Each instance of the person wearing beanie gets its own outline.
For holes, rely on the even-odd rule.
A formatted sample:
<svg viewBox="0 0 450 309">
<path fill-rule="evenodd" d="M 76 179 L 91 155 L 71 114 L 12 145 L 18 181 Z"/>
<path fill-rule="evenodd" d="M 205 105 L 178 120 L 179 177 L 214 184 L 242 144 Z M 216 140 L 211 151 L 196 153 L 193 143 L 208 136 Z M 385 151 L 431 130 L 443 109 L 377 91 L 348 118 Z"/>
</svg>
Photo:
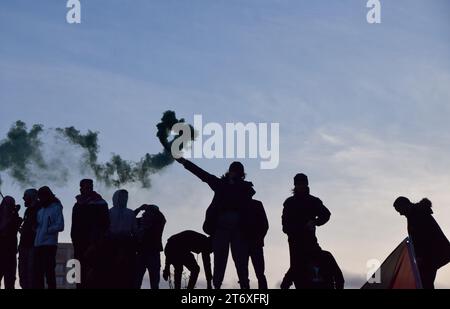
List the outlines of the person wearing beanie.
<svg viewBox="0 0 450 309">
<path fill-rule="evenodd" d="M 325 207 L 320 199 L 310 194 L 308 177 L 304 174 L 300 173 L 294 176 L 294 184 L 293 195 L 286 200 L 283 205 L 282 222 L 282 227 L 283 231 L 288 237 L 290 256 L 290 267 L 296 288 L 298 288 L 303 285 L 305 274 L 307 270 L 307 262 L 320 247 L 319 247 L 315 233 L 317 226 L 321 226 L 328 222 L 331 214 L 329 210 Z"/>
</svg>

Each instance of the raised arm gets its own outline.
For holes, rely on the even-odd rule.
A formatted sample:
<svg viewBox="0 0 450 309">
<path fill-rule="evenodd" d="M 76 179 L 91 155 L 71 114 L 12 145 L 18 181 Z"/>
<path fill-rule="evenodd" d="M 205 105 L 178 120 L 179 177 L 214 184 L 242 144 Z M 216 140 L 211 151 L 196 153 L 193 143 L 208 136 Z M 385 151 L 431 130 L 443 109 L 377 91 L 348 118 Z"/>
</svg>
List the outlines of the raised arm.
<svg viewBox="0 0 450 309">
<path fill-rule="evenodd" d="M 212 190 L 215 190 L 218 186 L 218 184 L 220 180 L 219 178 L 207 172 L 199 167 L 195 164 L 190 161 L 183 158 L 182 158 L 175 160 L 178 162 L 183 165 L 186 169 L 196 176 L 201 180 L 206 183 L 210 186 Z"/>
</svg>

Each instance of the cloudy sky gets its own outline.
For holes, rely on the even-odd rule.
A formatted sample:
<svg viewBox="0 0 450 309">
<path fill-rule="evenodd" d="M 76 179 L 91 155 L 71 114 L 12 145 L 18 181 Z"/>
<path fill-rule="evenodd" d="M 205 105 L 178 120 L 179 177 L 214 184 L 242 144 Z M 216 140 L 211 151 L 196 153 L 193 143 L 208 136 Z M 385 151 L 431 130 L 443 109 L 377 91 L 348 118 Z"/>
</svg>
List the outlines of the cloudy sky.
<svg viewBox="0 0 450 309">
<path fill-rule="evenodd" d="M 366 22 L 366 0 L 325 1 L 253 0 L 132 1 L 106 0 L 82 1 L 82 23 L 74 26 L 67 23 L 65 1 L 35 1 L 13 0 L 0 2 L 0 136 L 4 137 L 14 121 L 21 119 L 29 124 L 40 123 L 48 127 L 75 126 L 83 131 L 90 129 L 100 132 L 101 160 L 107 160 L 112 152 L 134 161 L 147 152 L 156 153 L 162 148 L 155 136 L 155 125 L 165 110 L 172 109 L 192 123 L 194 114 L 202 114 L 204 122 L 276 122 L 280 123 L 280 164 L 276 170 L 259 170 L 259 160 L 244 160 L 248 178 L 255 184 L 256 197 L 264 202 L 271 223 L 266 248 L 267 272 L 271 287 L 277 287 L 288 266 L 288 249 L 286 237 L 281 232 L 282 203 L 289 196 L 293 177 L 298 172 L 309 174 L 312 194 L 320 197 L 332 213 L 331 221 L 317 232 L 321 246 L 333 253 L 344 272 L 349 287 L 361 287 L 367 272 L 366 262 L 371 259 L 383 260 L 406 235 L 406 222 L 390 207 L 397 196 L 405 195 L 416 201 L 426 196 L 433 201 L 435 216 L 446 234 L 450 236 L 450 124 L 450 20 L 448 16 L 450 5 L 447 0 L 412 0 L 382 1 L 382 24 L 372 25 Z M 135 208 L 144 202 L 159 204 L 168 220 L 164 238 L 185 229 L 201 230 L 204 212 L 212 197 L 210 189 L 179 166 L 173 165 L 151 179 L 154 185 L 148 191 L 135 186 L 125 186 L 131 193 L 130 207 Z M 64 204 L 66 219 L 70 217 L 79 178 L 87 175 L 74 172 L 66 185 L 51 183 Z M 217 175 L 224 173 L 231 159 L 197 159 L 196 163 Z M 3 173 L 3 191 L 20 198 L 22 187 Z M 450 287 L 450 265 L 438 272 L 437 287 Z M 236 286 L 237 277 L 230 263 L 227 274 L 227 287 Z M 114 190 L 99 186 L 99 190 L 109 201 Z M 61 238 L 67 241 L 70 223 L 68 219 L 66 229 Z M 66 164 L 71 168 L 72 159 L 69 154 Z"/>
</svg>

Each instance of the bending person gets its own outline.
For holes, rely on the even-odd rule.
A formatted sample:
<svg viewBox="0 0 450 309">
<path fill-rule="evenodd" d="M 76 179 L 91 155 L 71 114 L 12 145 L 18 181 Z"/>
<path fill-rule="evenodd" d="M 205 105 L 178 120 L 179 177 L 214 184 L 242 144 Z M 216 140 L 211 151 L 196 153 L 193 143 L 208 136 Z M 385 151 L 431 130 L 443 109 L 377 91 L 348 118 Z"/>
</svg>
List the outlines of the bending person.
<svg viewBox="0 0 450 309">
<path fill-rule="evenodd" d="M 184 266 L 190 271 L 190 276 L 187 289 L 194 289 L 200 272 L 200 268 L 192 252 L 199 254 L 201 253 L 205 272 L 208 290 L 212 288 L 211 283 L 212 278 L 210 258 L 211 248 L 210 238 L 197 232 L 188 230 L 172 236 L 168 240 L 164 251 L 166 257 L 165 268 L 163 272 L 163 278 L 167 281 L 170 275 L 170 266 L 173 265 L 175 269 L 174 279 L 175 289 L 181 289 L 181 279 Z"/>
<path fill-rule="evenodd" d="M 444 234 L 433 216 L 432 203 L 428 199 L 424 199 L 418 203 L 412 203 L 407 197 L 398 197 L 394 203 L 394 207 L 399 214 L 407 218 L 409 236 L 411 237 L 422 282 L 423 288 L 430 289 L 434 289 L 434 282 L 438 269 L 446 265 L 450 260 L 450 245 L 449 241 Z"/>
</svg>

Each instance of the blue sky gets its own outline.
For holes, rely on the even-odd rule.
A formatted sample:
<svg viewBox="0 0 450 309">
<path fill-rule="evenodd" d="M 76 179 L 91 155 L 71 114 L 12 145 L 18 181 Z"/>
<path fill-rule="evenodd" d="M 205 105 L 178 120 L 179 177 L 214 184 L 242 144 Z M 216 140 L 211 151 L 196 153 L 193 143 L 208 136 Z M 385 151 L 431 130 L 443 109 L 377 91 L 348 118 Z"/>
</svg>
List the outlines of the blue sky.
<svg viewBox="0 0 450 309">
<path fill-rule="evenodd" d="M 154 128 L 164 110 L 172 109 L 191 122 L 194 114 L 202 114 L 205 122 L 280 122 L 280 166 L 272 171 L 259 170 L 259 161 L 245 160 L 248 178 L 254 182 L 258 198 L 264 202 L 270 217 L 271 228 L 266 247 L 269 278 L 273 287 L 281 279 L 288 263 L 287 241 L 281 232 L 280 219 L 282 203 L 289 194 L 292 176 L 301 170 L 310 176 L 312 192 L 323 200 L 333 213 L 330 223 L 318 232 L 322 246 L 333 252 L 348 277 L 356 287 L 365 275 L 367 259 L 383 259 L 406 234 L 406 223 L 389 207 L 398 195 L 408 195 L 417 200 L 427 195 L 435 204 L 435 216 L 445 232 L 450 233 L 449 156 L 450 75 L 449 4 L 446 0 L 420 1 L 382 1 L 382 24 L 370 26 L 366 21 L 366 0 L 304 1 L 262 0 L 156 1 L 82 0 L 82 24 L 67 25 L 65 1 L 14 1 L 0 2 L 0 132 L 2 137 L 16 119 L 52 127 L 74 125 L 83 130 L 92 129 L 100 132 L 101 156 L 105 160 L 113 151 L 129 159 L 137 159 L 147 152 L 160 151 Z M 200 229 L 204 211 L 211 197 L 209 189 L 175 164 L 155 177 L 150 191 L 130 187 L 132 209 L 143 202 L 156 202 L 164 209 L 168 218 L 166 237 L 184 228 Z M 64 201 L 67 219 L 77 190 L 77 177 L 73 177 L 68 186 L 55 190 Z M 223 174 L 230 160 L 203 160 L 196 162 L 216 174 Z M 439 274 L 438 285 L 450 287 L 450 271 L 448 267 Z M 3 187 L 19 197 L 21 187 L 9 180 Z M 229 285 L 233 285 L 236 277 L 233 271 L 228 271 Z M 110 197 L 113 191 L 102 188 L 105 196 Z"/>
</svg>

